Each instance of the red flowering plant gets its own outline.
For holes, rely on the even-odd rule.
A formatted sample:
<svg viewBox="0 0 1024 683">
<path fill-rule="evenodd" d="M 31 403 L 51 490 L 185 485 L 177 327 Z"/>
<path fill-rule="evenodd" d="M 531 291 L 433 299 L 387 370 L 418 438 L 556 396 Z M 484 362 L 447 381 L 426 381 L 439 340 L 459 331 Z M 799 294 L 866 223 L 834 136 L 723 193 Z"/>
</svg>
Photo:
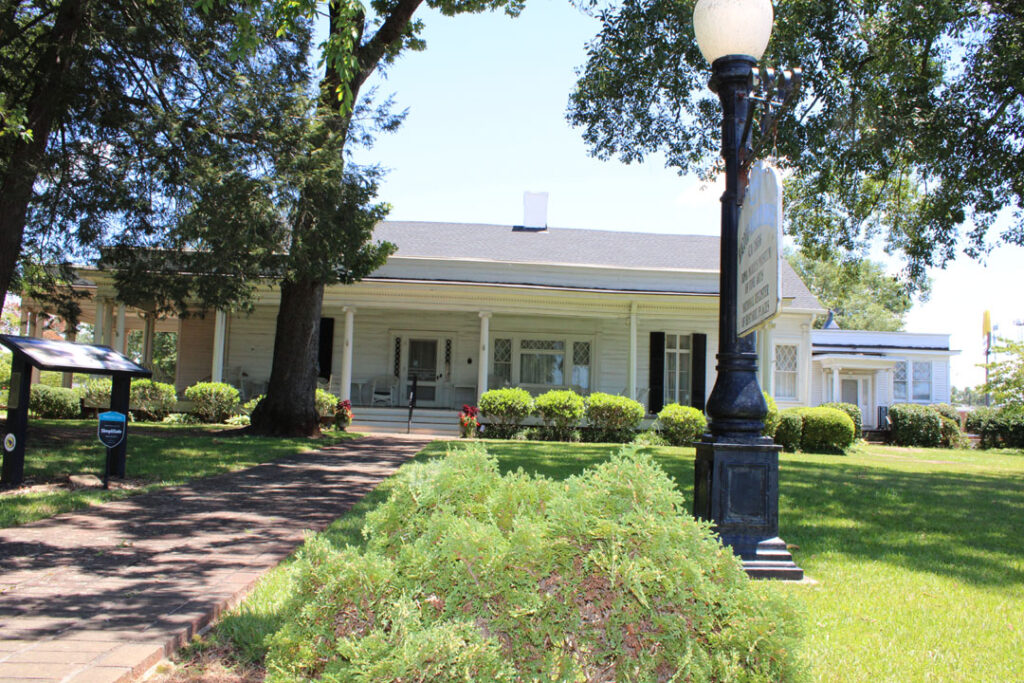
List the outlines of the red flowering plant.
<svg viewBox="0 0 1024 683">
<path fill-rule="evenodd" d="M 459 414 L 460 434 L 461 438 L 474 438 L 477 434 L 479 430 L 478 413 L 478 408 L 470 405 L 463 405 L 462 409 Z"/>
<path fill-rule="evenodd" d="M 336 405 L 335 412 L 335 426 L 339 429 L 343 430 L 351 424 L 353 417 L 353 413 L 351 405 L 351 400 L 339 400 Z"/>
</svg>

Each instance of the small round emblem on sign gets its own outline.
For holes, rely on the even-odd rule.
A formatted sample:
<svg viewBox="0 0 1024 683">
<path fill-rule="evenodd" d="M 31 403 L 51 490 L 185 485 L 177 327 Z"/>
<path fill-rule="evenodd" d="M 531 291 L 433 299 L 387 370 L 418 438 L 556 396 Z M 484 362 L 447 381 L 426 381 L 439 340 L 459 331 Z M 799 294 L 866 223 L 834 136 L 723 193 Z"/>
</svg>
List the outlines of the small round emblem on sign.
<svg viewBox="0 0 1024 683">
<path fill-rule="evenodd" d="M 16 436 L 12 433 L 8 433 L 5 437 L 3 442 L 4 448 L 7 452 L 13 451 L 16 446 L 17 442 Z"/>
</svg>

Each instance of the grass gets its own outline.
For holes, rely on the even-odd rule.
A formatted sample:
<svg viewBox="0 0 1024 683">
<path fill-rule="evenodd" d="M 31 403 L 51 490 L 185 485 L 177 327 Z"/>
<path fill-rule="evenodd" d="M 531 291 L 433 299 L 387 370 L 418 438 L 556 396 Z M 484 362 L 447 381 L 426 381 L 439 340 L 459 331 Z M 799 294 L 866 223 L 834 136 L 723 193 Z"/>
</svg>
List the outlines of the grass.
<svg viewBox="0 0 1024 683">
<path fill-rule="evenodd" d="M 781 460 L 781 536 L 798 547 L 795 559 L 818 585 L 762 584 L 763 589 L 784 592 L 805 614 L 805 653 L 814 681 L 1024 681 L 1024 557 L 1024 454 L 1011 451 L 956 451 L 860 446 L 846 457 L 783 453 Z M 239 660 L 260 662 L 267 637 L 283 622 L 292 576 L 287 562 L 264 579 L 247 602 L 222 620 L 211 636 L 188 654 L 226 648 Z M 606 458 L 617 445 L 488 442 L 504 471 L 522 469 L 562 479 Z M 362 516 L 387 495 L 387 481 L 326 532 L 335 543 L 361 545 Z M 678 484 L 689 502 L 692 498 L 693 449 L 650 448 L 655 457 Z M 418 458 L 440 457 L 449 446 L 434 442 Z"/>
<path fill-rule="evenodd" d="M 179 485 L 190 480 L 238 470 L 305 450 L 324 446 L 353 436 L 343 432 L 326 432 L 320 439 L 286 439 L 257 437 L 242 434 L 238 428 L 214 425 L 207 426 L 148 424 L 130 424 L 128 431 L 127 480 L 123 484 L 114 478 L 110 489 L 69 489 L 63 486 L 70 474 L 92 474 L 102 478 L 106 451 L 97 438 L 95 420 L 40 420 L 32 419 L 26 441 L 25 489 L 0 495 L 0 527 L 15 526 L 57 514 L 167 486 Z"/>
</svg>

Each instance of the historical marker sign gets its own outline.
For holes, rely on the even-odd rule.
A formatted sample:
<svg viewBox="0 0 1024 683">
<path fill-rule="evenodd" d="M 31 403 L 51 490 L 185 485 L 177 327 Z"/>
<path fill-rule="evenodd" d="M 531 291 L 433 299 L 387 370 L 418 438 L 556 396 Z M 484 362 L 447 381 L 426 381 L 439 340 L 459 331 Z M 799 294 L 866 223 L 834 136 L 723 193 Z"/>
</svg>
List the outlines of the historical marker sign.
<svg viewBox="0 0 1024 683">
<path fill-rule="evenodd" d="M 781 276 L 782 214 L 781 178 L 777 170 L 758 161 L 750 169 L 748 186 L 740 213 L 739 226 L 737 285 L 737 322 L 740 336 L 745 336 L 779 314 L 781 307 Z"/>
<path fill-rule="evenodd" d="M 112 411 L 99 414 L 98 434 L 99 440 L 108 448 L 114 448 L 122 442 L 125 436 L 126 430 L 126 418 L 123 413 Z"/>
</svg>

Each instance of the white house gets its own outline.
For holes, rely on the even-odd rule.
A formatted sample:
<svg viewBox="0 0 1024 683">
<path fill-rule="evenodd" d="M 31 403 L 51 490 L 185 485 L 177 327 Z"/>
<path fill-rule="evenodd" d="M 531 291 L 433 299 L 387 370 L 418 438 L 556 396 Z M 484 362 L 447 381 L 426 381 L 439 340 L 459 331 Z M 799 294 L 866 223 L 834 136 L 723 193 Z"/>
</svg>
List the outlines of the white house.
<svg viewBox="0 0 1024 683">
<path fill-rule="evenodd" d="M 360 406 L 401 407 L 413 377 L 418 381 L 418 407 L 451 410 L 475 401 L 485 389 L 509 385 L 523 386 L 535 394 L 554 388 L 572 388 L 583 394 L 598 391 L 632 396 L 656 413 L 664 403 L 678 402 L 702 408 L 714 382 L 717 341 L 719 239 L 714 237 L 494 225 L 384 221 L 374 235 L 399 247 L 383 267 L 357 284 L 330 287 L 325 291 L 319 368 L 325 387 Z M 782 276 L 783 312 L 757 337 L 761 384 L 782 407 L 817 404 L 837 396 L 852 397 L 853 385 L 866 416 L 906 393 L 912 400 L 924 395 L 925 358 L 930 362 L 929 400 L 948 400 L 948 337 L 915 335 L 811 330 L 815 319 L 827 312 L 785 261 Z M 83 307 L 83 321 L 95 324 L 96 342 L 123 348 L 130 330 L 176 329 L 178 336 L 177 390 L 210 379 L 232 382 L 248 397 L 263 392 L 270 370 L 279 293 L 272 286 L 262 289 L 251 314 L 220 312 L 202 317 L 160 321 L 118 303 L 109 273 L 89 270 L 80 274 L 96 286 L 92 301 Z"/>
</svg>

